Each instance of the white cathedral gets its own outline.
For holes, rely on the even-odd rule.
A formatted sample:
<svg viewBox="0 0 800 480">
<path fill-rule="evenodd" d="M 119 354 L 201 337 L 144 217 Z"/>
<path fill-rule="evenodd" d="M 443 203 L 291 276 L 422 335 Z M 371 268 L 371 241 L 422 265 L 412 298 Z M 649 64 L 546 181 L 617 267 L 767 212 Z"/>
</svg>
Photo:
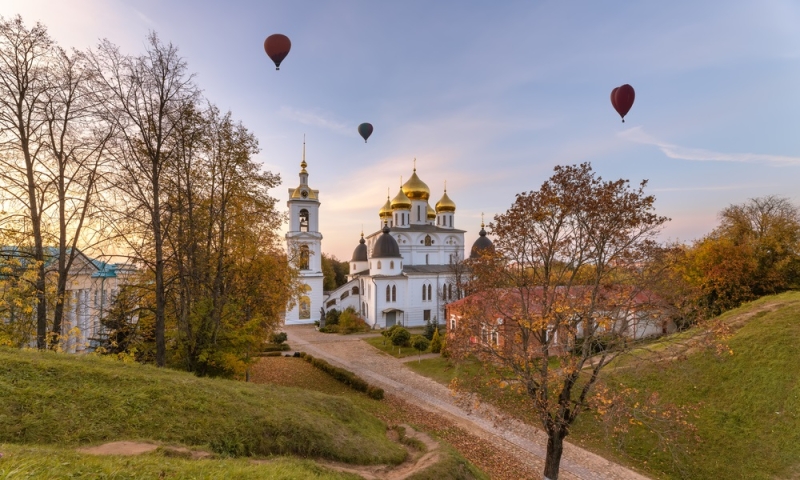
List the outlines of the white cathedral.
<svg viewBox="0 0 800 480">
<path fill-rule="evenodd" d="M 303 157 L 300 174 L 300 186 L 289 189 L 290 226 L 286 235 L 288 251 L 299 269 L 304 291 L 293 308 L 286 312 L 285 324 L 307 324 L 319 320 L 323 313 L 331 309 L 343 310 L 352 305 L 372 328 L 385 328 L 393 325 L 418 326 L 430 321 L 443 322 L 444 305 L 457 296 L 452 277 L 451 263 L 465 258 L 464 231 L 455 228 L 455 204 L 448 196 L 446 190 L 433 209 L 429 203 L 431 189 L 417 176 L 416 168 L 393 199 L 388 198 L 378 214 L 382 228 L 365 238 L 363 233 L 350 261 L 350 272 L 347 283 L 330 292 L 323 292 L 323 277 L 321 259 L 321 242 L 323 237 L 319 231 L 319 191 L 309 188 L 307 166 Z M 492 248 L 482 224 L 480 236 L 471 249 L 473 255 L 484 248 Z"/>
</svg>

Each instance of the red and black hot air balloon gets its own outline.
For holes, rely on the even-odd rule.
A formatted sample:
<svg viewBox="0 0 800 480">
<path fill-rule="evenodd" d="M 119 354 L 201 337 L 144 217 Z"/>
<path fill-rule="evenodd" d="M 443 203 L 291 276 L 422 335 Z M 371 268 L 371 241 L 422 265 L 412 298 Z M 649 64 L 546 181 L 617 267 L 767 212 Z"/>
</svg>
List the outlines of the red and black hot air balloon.
<svg viewBox="0 0 800 480">
<path fill-rule="evenodd" d="M 266 38 L 264 42 L 264 50 L 276 65 L 276 70 L 279 70 L 280 64 L 288 54 L 291 48 L 291 42 L 288 37 L 282 34 L 273 34 Z"/>
<path fill-rule="evenodd" d="M 621 117 L 624 124 L 624 118 L 631 108 L 634 102 L 635 94 L 633 87 L 627 84 L 625 84 L 612 90 L 611 95 L 611 101 L 612 105 Z"/>
<path fill-rule="evenodd" d="M 359 133 L 365 141 L 367 144 L 367 140 L 372 133 L 373 131 L 373 126 L 369 123 L 363 123 L 358 126 L 358 131 Z"/>
</svg>

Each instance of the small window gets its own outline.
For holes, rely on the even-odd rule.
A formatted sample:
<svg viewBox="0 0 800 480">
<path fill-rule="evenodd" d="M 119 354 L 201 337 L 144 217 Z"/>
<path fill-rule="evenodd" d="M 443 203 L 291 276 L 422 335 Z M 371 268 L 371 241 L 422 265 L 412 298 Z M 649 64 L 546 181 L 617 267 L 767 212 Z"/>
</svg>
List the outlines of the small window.
<svg viewBox="0 0 800 480">
<path fill-rule="evenodd" d="M 354 273 L 356 269 L 356 265 L 355 262 L 352 266 L 352 269 Z"/>
<path fill-rule="evenodd" d="M 456 320 L 455 315 L 451 315 L 450 326 L 451 331 L 455 330 L 456 328 Z"/>
<path fill-rule="evenodd" d="M 394 269 L 395 265 L 394 266 L 394 261 L 390 261 L 390 269 Z"/>
<path fill-rule="evenodd" d="M 389 285 L 387 285 L 386 288 L 386 301 L 389 302 L 390 300 L 390 294 L 391 290 Z"/>
<path fill-rule="evenodd" d="M 356 295 L 359 294 L 359 288 L 358 286 L 354 286 L 352 289 L 352 294 Z"/>
<path fill-rule="evenodd" d="M 426 295 L 427 290 L 425 285 L 423 285 L 422 288 L 422 299 L 423 301 L 427 300 Z"/>
<path fill-rule="evenodd" d="M 427 292 L 428 300 L 432 300 L 432 288 L 430 284 L 427 287 Z"/>
<path fill-rule="evenodd" d="M 430 321 L 431 317 L 431 310 L 424 310 L 423 313 L 423 320 L 426 321 Z"/>
<path fill-rule="evenodd" d="M 393 285 L 392 288 L 392 295 L 391 293 L 392 298 L 392 302 L 395 302 L 396 300 L 396 286 Z"/>
<path fill-rule="evenodd" d="M 377 261 L 377 268 L 379 271 L 382 267 L 381 261 Z"/>
</svg>

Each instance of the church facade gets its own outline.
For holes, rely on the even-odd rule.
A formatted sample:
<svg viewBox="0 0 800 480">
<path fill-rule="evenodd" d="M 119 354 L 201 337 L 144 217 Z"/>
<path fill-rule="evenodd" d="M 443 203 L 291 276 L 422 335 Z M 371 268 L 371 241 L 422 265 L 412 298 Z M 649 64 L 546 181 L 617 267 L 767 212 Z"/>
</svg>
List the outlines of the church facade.
<svg viewBox="0 0 800 480">
<path fill-rule="evenodd" d="M 444 323 L 444 305 L 459 297 L 454 280 L 452 264 L 465 258 L 464 230 L 456 229 L 455 217 L 456 206 L 445 191 L 433 208 L 430 204 L 430 189 L 418 176 L 415 168 L 409 180 L 402 185 L 394 199 L 388 199 L 378 213 L 380 229 L 364 237 L 363 233 L 352 255 L 347 283 L 330 292 L 322 292 L 321 243 L 322 235 L 318 232 L 319 192 L 308 187 L 305 158 L 301 164 L 300 187 L 289 190 L 290 231 L 286 234 L 288 251 L 300 270 L 301 280 L 306 287 L 295 308 L 286 312 L 286 324 L 312 323 L 328 310 L 352 307 L 374 328 L 385 328 L 393 325 L 418 326 L 430 322 Z M 487 240 L 483 231 L 479 241 Z"/>
</svg>

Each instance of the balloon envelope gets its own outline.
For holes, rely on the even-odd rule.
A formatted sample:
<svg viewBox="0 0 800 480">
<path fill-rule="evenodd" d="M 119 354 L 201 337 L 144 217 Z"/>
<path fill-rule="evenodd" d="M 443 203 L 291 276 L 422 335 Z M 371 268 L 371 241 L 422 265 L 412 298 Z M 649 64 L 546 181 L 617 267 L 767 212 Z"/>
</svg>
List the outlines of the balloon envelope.
<svg viewBox="0 0 800 480">
<path fill-rule="evenodd" d="M 264 50 L 276 65 L 276 70 L 278 70 L 281 63 L 288 54 L 291 47 L 291 42 L 288 37 L 282 34 L 273 34 L 266 38 L 264 45 Z"/>
<path fill-rule="evenodd" d="M 634 102 L 635 96 L 635 92 L 632 86 L 626 84 L 614 89 L 611 96 L 612 104 L 617 112 L 622 117 L 622 121 L 624 122 L 624 118 L 631 108 Z"/>
<path fill-rule="evenodd" d="M 359 133 L 365 141 L 367 144 L 367 140 L 372 133 L 373 131 L 373 126 L 369 123 L 363 123 L 358 126 L 358 131 Z"/>
</svg>

